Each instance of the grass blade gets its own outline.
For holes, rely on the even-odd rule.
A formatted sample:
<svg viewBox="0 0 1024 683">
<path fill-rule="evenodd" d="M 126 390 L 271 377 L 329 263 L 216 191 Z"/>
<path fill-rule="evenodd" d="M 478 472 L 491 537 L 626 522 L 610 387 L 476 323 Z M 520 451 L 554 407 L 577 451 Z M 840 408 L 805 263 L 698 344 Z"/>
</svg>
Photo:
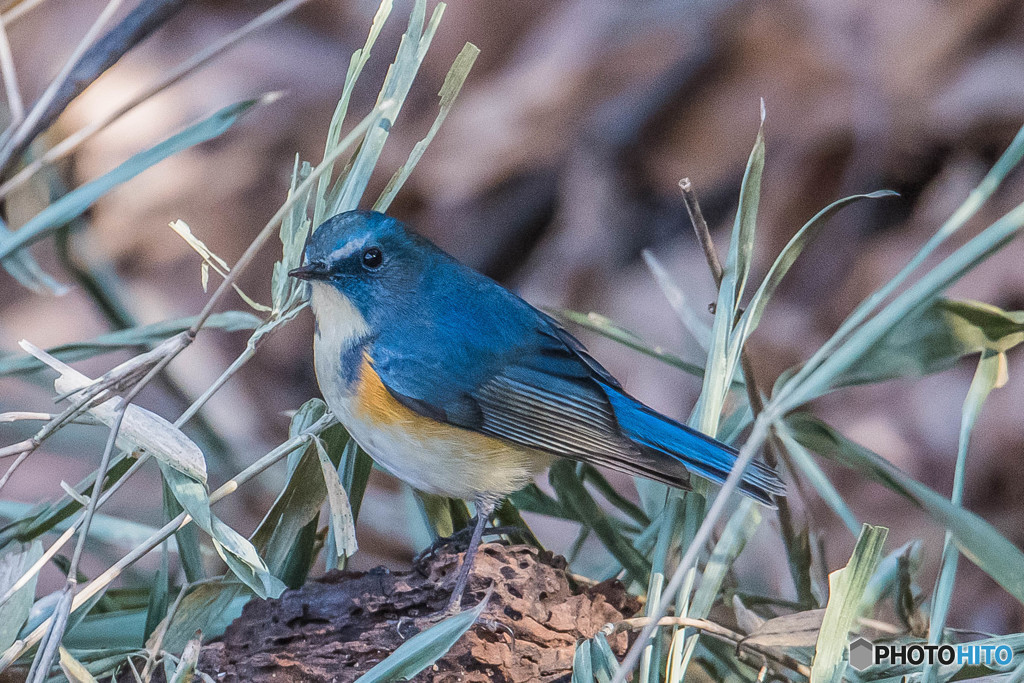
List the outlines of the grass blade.
<svg viewBox="0 0 1024 683">
<path fill-rule="evenodd" d="M 703 378 L 705 373 L 703 367 L 699 364 L 687 361 L 659 347 L 652 346 L 635 334 L 618 326 L 609 319 L 597 313 L 592 313 L 585 314 L 569 310 L 563 309 L 555 312 L 556 316 L 613 340 L 633 350 L 649 356 L 696 377 Z M 732 388 L 742 388 L 743 384 L 740 379 L 734 379 Z"/>
<path fill-rule="evenodd" d="M 594 676 L 591 653 L 591 643 L 589 639 L 577 643 L 574 655 L 571 683 L 594 683 Z"/>
<path fill-rule="evenodd" d="M 981 357 L 963 405 L 961 426 L 951 502 L 955 506 L 962 506 L 966 472 L 966 459 L 972 431 L 986 399 L 991 391 L 1005 383 L 1005 355 L 997 352 L 985 352 Z M 952 534 L 947 530 L 944 540 L 940 570 L 936 579 L 929 622 L 929 643 L 938 644 L 942 642 L 944 629 L 957 573 L 958 553 L 954 545 Z M 938 667 L 933 665 L 925 668 L 923 680 L 927 683 L 934 682 Z"/>
<path fill-rule="evenodd" d="M 960 551 L 1024 605 L 1024 574 L 1019 570 L 1024 564 L 1024 553 L 1010 542 L 981 517 L 954 504 L 943 496 L 903 473 L 890 463 L 871 451 L 843 437 L 828 426 L 807 413 L 795 413 L 787 418 L 787 423 L 797 440 L 811 450 L 840 464 L 853 469 L 897 493 L 928 514 L 950 531 Z"/>
<path fill-rule="evenodd" d="M 813 459 L 807 449 L 795 439 L 783 423 L 777 427 L 777 433 L 788 451 L 793 461 L 800 469 L 809 482 L 813 485 L 824 502 L 828 504 L 852 534 L 857 535 L 861 526 L 855 515 L 830 480 Z"/>
<path fill-rule="evenodd" d="M 744 340 L 750 336 L 758 325 L 768 302 L 783 279 L 804 249 L 816 238 L 827 221 L 842 208 L 861 200 L 897 196 L 897 193 L 890 191 L 877 191 L 867 194 L 855 195 L 838 200 L 821 210 L 796 232 L 777 257 L 743 313 L 739 325 Z"/>
<path fill-rule="evenodd" d="M 338 473 L 337 466 L 331 461 L 321 440 L 317 437 L 314 442 L 321 468 L 331 515 L 331 529 L 335 543 L 334 552 L 337 559 L 350 557 L 354 554 L 358 547 L 356 539 L 354 519 L 349 499 Z"/>
<path fill-rule="evenodd" d="M 730 246 L 719 288 L 712 331 L 712 341 L 708 354 L 701 392 L 690 426 L 712 436 L 716 434 L 723 405 L 737 368 L 742 339 L 735 337 L 735 319 L 745 287 L 751 264 L 762 176 L 765 160 L 764 124 L 765 112 L 762 100 L 761 123 L 744 174 L 740 192 L 739 205 L 730 240 Z"/>
<path fill-rule="evenodd" d="M 473 43 L 466 43 L 454 61 L 447 74 L 439 94 L 440 100 L 439 111 L 426 136 L 415 145 L 406 162 L 396 172 L 380 195 L 373 208 L 377 211 L 385 212 L 418 163 L 426 149 L 436 135 L 451 109 L 480 51 Z"/>
<path fill-rule="evenodd" d="M 1004 352 L 1024 340 L 1024 311 L 1005 311 L 986 303 L 937 298 L 899 322 L 848 368 L 832 381 L 833 387 L 877 382 L 897 377 L 920 376 L 952 368 L 964 355 L 986 351 Z"/>
<path fill-rule="evenodd" d="M 888 529 L 865 524 L 849 562 L 845 568 L 838 570 L 830 575 L 830 592 L 816 644 L 810 679 L 811 683 L 839 683 L 846 668 L 842 659 L 847 646 L 848 635 L 860 611 L 865 590 L 880 560 Z"/>
<path fill-rule="evenodd" d="M 28 618 L 34 599 L 37 576 L 36 574 L 23 586 L 14 593 L 10 599 L 0 606 L 0 652 L 6 650 L 16 639 L 20 630 Z M 34 541 L 25 548 L 6 552 L 0 559 L 0 595 L 6 594 L 15 583 L 42 555 L 42 544 L 38 541 Z"/>
<path fill-rule="evenodd" d="M 968 222 L 996 191 L 1006 177 L 1024 158 L 1024 127 L 1021 127 L 1014 139 L 979 185 L 972 191 L 961 205 L 896 276 L 859 305 L 843 323 L 833 336 L 821 347 L 814 354 L 790 380 L 791 387 L 779 391 L 778 399 L 781 404 L 784 395 L 791 392 L 818 369 L 822 363 L 829 359 L 850 334 L 862 324 L 881 303 L 891 296 L 902 283 L 950 236 Z M 790 400 L 789 405 L 800 405 Z"/>
<path fill-rule="evenodd" d="M 380 683 L 408 679 L 430 666 L 439 658 L 445 654 L 478 619 L 488 604 L 491 594 L 490 590 L 477 606 L 448 618 L 417 634 L 404 643 L 386 658 L 356 680 L 356 683 Z"/>
<path fill-rule="evenodd" d="M 156 344 L 187 330 L 196 322 L 197 316 L 183 318 L 138 326 L 101 335 L 90 340 L 65 344 L 46 349 L 46 353 L 64 362 L 69 362 L 124 349 Z M 261 321 L 258 317 L 246 311 L 227 311 L 211 315 L 207 323 L 208 327 L 229 332 L 257 329 Z M 10 354 L 0 358 L 0 376 L 27 372 L 46 368 L 46 364 L 29 354 L 18 355 Z"/>
<path fill-rule="evenodd" d="M 620 533 L 594 499 L 575 473 L 575 463 L 565 460 L 559 460 L 552 465 L 549 474 L 549 480 L 556 493 L 561 504 L 572 511 L 578 519 L 585 520 L 608 550 L 625 568 L 631 579 L 645 585 L 651 570 L 650 565 L 647 560 L 634 546 L 630 540 Z"/>
<path fill-rule="evenodd" d="M 228 130 L 245 113 L 257 104 L 270 101 L 269 96 L 230 105 L 151 148 L 137 154 L 104 175 L 76 189 L 49 205 L 9 236 L 0 234 L 0 259 L 4 259 L 24 247 L 44 238 L 83 213 L 106 192 L 138 175 L 155 164 L 183 150 L 219 136 Z"/>
</svg>

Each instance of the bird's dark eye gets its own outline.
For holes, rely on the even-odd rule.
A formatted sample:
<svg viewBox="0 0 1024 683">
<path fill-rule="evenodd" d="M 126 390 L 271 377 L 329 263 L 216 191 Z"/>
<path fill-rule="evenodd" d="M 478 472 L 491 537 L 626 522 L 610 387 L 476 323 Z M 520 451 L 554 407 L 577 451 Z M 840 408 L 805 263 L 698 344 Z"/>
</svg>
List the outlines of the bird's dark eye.
<svg viewBox="0 0 1024 683">
<path fill-rule="evenodd" d="M 363 267 L 369 270 L 376 270 L 382 264 L 383 258 L 381 250 L 377 247 L 370 247 L 363 251 L 362 258 Z"/>
</svg>

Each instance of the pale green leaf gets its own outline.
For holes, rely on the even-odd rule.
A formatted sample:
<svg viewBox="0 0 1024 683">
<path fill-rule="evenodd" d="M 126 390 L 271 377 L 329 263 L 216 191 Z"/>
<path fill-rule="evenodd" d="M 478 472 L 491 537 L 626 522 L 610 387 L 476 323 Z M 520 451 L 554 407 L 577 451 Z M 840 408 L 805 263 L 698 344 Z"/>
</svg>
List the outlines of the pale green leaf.
<svg viewBox="0 0 1024 683">
<path fill-rule="evenodd" d="M 27 619 L 34 600 L 37 575 L 34 575 L 4 603 L 0 607 L 0 652 L 6 650 L 16 639 Z M 6 595 L 15 584 L 42 555 L 43 550 L 40 541 L 34 541 L 22 549 L 10 549 L 0 557 L 0 596 Z"/>
<path fill-rule="evenodd" d="M 950 500 L 910 477 L 873 452 L 845 438 L 817 419 L 805 413 L 796 413 L 787 417 L 787 422 L 797 440 L 809 449 L 840 464 L 853 469 L 904 497 L 915 506 L 923 510 L 952 533 L 954 540 L 962 553 L 990 576 L 1020 602 L 1024 604 L 1024 572 L 1019 571 L 1024 565 L 1024 553 L 1004 537 L 990 524 L 976 514 L 952 504 Z"/>
<path fill-rule="evenodd" d="M 491 596 L 489 591 L 476 607 L 447 618 L 412 637 L 401 645 L 386 658 L 356 680 L 356 683 L 381 683 L 400 680 L 407 680 L 430 666 L 447 652 L 477 620 L 484 611 Z"/>
<path fill-rule="evenodd" d="M 439 94 L 440 100 L 439 111 L 426 136 L 415 145 L 406 162 L 395 173 L 372 208 L 377 211 L 385 212 L 420 160 L 427 147 L 433 140 L 451 109 L 480 51 L 473 43 L 466 43 L 454 61 L 447 74 Z"/>
<path fill-rule="evenodd" d="M 224 133 L 246 112 L 262 100 L 254 99 L 230 105 L 162 142 L 132 157 L 106 174 L 73 190 L 48 206 L 9 236 L 0 234 L 0 259 L 4 259 L 18 250 L 45 237 L 83 213 L 97 200 L 112 188 L 134 177 L 155 164 L 183 150 L 214 138 Z"/>
<path fill-rule="evenodd" d="M 865 524 L 847 566 L 830 574 L 829 581 L 830 586 L 829 597 L 816 643 L 810 678 L 811 683 L 839 683 L 846 668 L 843 655 L 847 647 L 848 635 L 860 613 L 864 592 L 880 560 L 888 529 Z"/>
<path fill-rule="evenodd" d="M 192 327 L 197 320 L 196 316 L 182 318 L 143 325 L 101 335 L 85 341 L 68 343 L 46 349 L 47 353 L 64 362 L 69 362 L 123 349 L 159 343 Z M 212 314 L 204 325 L 205 329 L 219 329 L 230 332 L 256 329 L 262 321 L 254 315 L 245 311 L 226 311 Z M 29 354 L 15 355 L 0 356 L 0 376 L 10 374 L 32 371 L 45 368 L 45 364 Z"/>
<path fill-rule="evenodd" d="M 318 438 L 314 440 L 326 488 L 332 523 L 332 529 L 336 546 L 334 550 L 337 557 L 351 557 L 358 548 L 352 511 L 347 494 L 339 476 L 337 469 L 328 456 L 322 441 Z"/>
</svg>

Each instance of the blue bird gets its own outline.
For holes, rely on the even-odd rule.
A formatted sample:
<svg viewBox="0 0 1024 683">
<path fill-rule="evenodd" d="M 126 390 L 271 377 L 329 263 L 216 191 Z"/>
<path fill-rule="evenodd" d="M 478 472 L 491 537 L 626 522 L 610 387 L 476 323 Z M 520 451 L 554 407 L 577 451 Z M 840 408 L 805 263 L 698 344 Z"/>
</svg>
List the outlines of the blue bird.
<svg viewBox="0 0 1024 683">
<path fill-rule="evenodd" d="M 421 491 L 474 501 L 478 520 L 446 611 L 458 611 L 485 525 L 499 500 L 529 483 L 555 456 L 590 463 L 688 490 L 690 472 L 721 484 L 736 461 L 736 450 L 656 412 L 630 396 L 572 335 L 551 318 L 492 280 L 462 264 L 391 217 L 376 212 L 352 211 L 331 217 L 312 233 L 306 246 L 304 265 L 289 274 L 311 282 L 311 306 L 317 322 L 314 341 L 316 376 L 327 404 L 354 439 L 380 466 Z M 745 494 L 768 506 L 785 488 L 772 469 L 754 461 L 738 487 Z"/>
</svg>

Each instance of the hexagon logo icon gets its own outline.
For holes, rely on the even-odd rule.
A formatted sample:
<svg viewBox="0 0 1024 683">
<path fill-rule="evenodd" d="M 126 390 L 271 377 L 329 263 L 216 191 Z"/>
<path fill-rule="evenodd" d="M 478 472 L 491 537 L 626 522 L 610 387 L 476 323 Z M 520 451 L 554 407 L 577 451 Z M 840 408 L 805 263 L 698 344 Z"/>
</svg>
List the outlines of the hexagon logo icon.
<svg viewBox="0 0 1024 683">
<path fill-rule="evenodd" d="M 851 642 L 849 646 L 849 664 L 855 669 L 860 671 L 873 664 L 873 646 L 871 642 L 866 639 L 861 637 Z"/>
</svg>

